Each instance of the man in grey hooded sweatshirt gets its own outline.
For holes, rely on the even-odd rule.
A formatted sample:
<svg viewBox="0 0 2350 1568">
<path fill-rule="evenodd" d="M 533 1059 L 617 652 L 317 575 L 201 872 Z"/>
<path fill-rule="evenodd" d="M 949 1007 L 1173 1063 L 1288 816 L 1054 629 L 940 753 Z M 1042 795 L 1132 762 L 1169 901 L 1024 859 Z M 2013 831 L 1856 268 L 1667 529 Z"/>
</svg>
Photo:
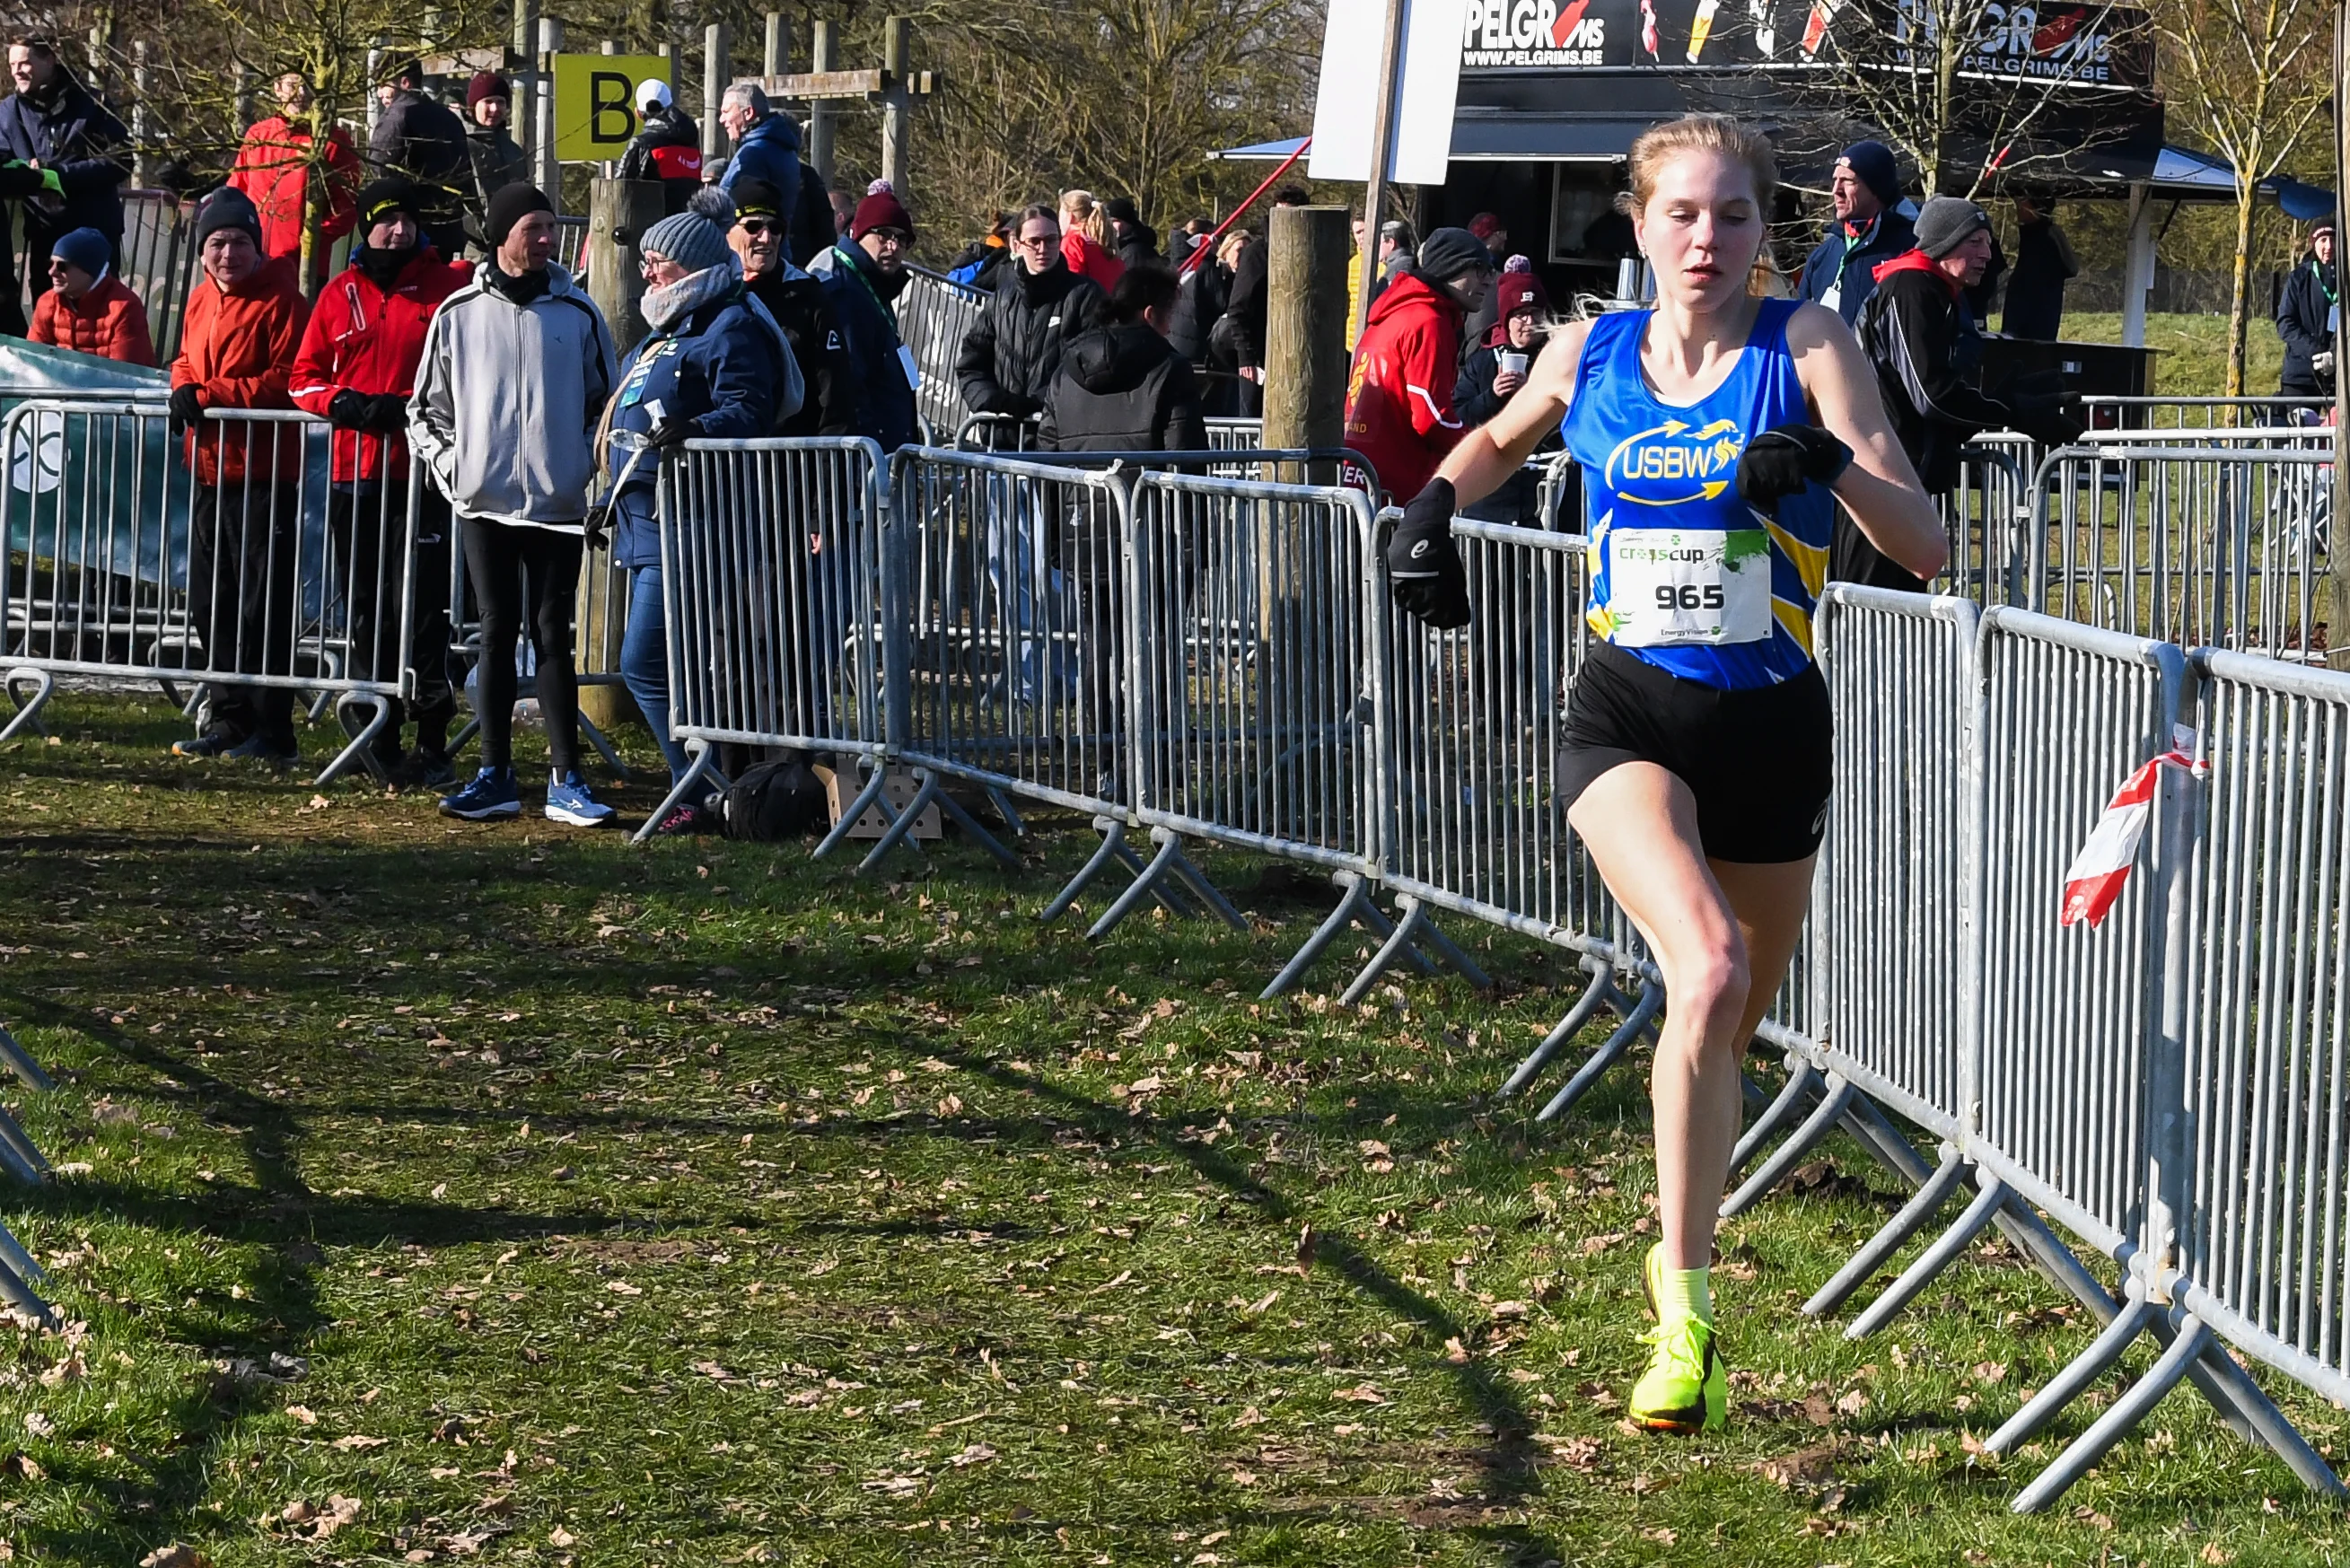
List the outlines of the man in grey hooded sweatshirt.
<svg viewBox="0 0 2350 1568">
<path fill-rule="evenodd" d="M 491 251 L 472 285 L 449 296 L 430 325 L 410 410 L 410 441 L 459 519 L 468 576 L 482 612 L 478 701 L 484 764 L 474 780 L 441 802 L 443 812 L 473 821 L 515 816 L 522 810 L 512 762 L 512 715 L 516 688 L 515 647 L 525 612 L 536 657 L 537 691 L 552 758 L 545 813 L 549 819 L 589 827 L 608 821 L 612 808 L 594 800 L 578 774 L 578 725 L 571 617 L 594 472 L 593 432 L 618 376 L 611 335 L 597 306 L 552 258 L 556 229 L 551 203 L 540 191 L 517 182 L 492 195 L 484 236 Z"/>
</svg>

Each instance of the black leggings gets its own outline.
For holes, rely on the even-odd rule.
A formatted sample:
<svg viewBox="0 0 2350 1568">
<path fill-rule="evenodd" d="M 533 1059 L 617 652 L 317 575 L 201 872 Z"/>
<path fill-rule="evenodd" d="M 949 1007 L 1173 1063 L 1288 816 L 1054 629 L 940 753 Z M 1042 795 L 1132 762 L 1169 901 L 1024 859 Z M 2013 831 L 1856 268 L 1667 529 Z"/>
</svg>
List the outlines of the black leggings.
<svg viewBox="0 0 2350 1568">
<path fill-rule="evenodd" d="M 571 618 L 583 548 L 582 536 L 533 526 L 515 526 L 469 517 L 462 523 L 468 576 L 481 614 L 481 661 L 477 669 L 483 764 L 504 769 L 512 766 L 512 719 L 516 692 L 515 650 L 525 605 L 536 659 L 536 693 L 547 734 L 552 768 L 558 774 L 577 769 L 577 691 Z"/>
</svg>

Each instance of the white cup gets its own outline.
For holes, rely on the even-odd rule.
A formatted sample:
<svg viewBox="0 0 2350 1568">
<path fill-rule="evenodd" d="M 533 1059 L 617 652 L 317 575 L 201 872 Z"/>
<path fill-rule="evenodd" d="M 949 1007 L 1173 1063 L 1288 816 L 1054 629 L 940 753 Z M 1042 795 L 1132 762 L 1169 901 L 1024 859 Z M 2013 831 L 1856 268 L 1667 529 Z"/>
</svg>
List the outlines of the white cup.
<svg viewBox="0 0 2350 1568">
<path fill-rule="evenodd" d="M 1527 371 L 1530 358 L 1528 353 L 1503 349 L 1497 354 L 1497 367 L 1502 373 L 1523 375 Z"/>
</svg>

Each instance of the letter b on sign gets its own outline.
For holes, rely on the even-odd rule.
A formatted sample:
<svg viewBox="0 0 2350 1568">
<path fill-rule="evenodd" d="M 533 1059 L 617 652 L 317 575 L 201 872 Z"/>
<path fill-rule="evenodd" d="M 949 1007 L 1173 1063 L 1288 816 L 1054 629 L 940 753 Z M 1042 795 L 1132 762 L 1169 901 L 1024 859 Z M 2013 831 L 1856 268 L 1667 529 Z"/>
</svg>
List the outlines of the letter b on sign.
<svg viewBox="0 0 2350 1568">
<path fill-rule="evenodd" d="M 671 83 L 671 62 L 666 57 L 569 54 L 554 57 L 556 157 L 565 161 L 597 161 L 619 159 L 639 127 L 632 104 L 637 86 L 650 78 Z"/>
</svg>

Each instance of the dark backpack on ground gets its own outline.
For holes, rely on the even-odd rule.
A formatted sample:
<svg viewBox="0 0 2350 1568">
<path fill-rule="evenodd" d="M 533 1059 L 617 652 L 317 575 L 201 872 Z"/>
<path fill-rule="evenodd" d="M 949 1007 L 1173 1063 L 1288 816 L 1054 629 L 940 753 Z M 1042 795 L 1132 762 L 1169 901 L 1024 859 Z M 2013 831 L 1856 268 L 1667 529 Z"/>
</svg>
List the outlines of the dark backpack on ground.
<svg viewBox="0 0 2350 1568">
<path fill-rule="evenodd" d="M 802 760 L 761 763 L 744 770 L 723 794 L 723 831 L 727 837 L 739 840 L 776 841 L 795 837 L 829 820 L 829 799 L 822 783 Z"/>
</svg>

